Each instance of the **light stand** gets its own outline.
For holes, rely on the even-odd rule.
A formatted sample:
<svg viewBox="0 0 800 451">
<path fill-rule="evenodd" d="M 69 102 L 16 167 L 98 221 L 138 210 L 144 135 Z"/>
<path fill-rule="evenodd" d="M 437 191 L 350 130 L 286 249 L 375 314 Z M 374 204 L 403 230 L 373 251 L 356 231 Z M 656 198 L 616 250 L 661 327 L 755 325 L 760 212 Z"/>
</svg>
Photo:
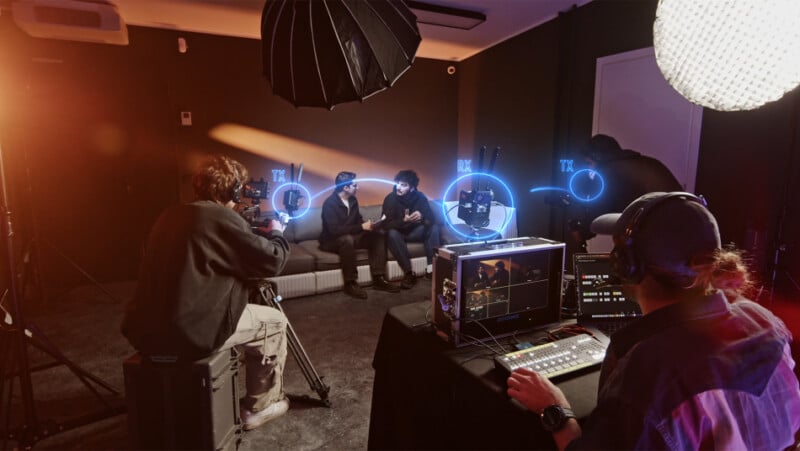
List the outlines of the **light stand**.
<svg viewBox="0 0 800 451">
<path fill-rule="evenodd" d="M 118 396 L 119 392 L 98 378 L 90 374 L 66 358 L 50 340 L 33 324 L 25 320 L 21 307 L 17 281 L 18 276 L 14 248 L 14 236 L 13 217 L 10 207 L 2 146 L 0 142 L 0 184 L 2 191 L 3 232 L 6 239 L 6 254 L 8 269 L 8 280 L 11 305 L 10 312 L 0 324 L 0 335 L 3 339 L 0 343 L 0 419 L 5 419 L 4 424 L 0 425 L 0 436 L 5 450 L 8 440 L 17 441 L 16 449 L 30 449 L 38 441 L 51 435 L 125 412 L 124 403 L 114 406 L 107 402 L 92 384 L 96 384 Z M 51 420 L 43 421 L 37 416 L 31 377 L 31 372 L 50 368 L 59 365 L 66 365 L 80 380 L 105 406 L 102 411 L 59 423 Z M 51 363 L 31 368 L 27 352 L 29 344 L 39 349 L 55 360 Z M 15 378 L 19 379 L 22 407 L 12 411 L 12 399 Z M 22 411 L 22 424 L 11 425 L 12 413 Z"/>
</svg>

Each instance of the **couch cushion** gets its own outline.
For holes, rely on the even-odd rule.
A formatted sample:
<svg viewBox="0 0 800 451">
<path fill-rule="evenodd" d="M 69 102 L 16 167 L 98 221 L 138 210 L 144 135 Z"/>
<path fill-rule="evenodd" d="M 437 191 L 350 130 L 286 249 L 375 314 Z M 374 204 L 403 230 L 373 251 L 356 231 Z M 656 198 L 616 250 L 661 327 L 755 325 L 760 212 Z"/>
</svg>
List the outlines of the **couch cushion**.
<svg viewBox="0 0 800 451">
<path fill-rule="evenodd" d="M 290 257 L 280 275 L 298 274 L 308 272 L 312 272 L 316 270 L 316 260 L 315 256 L 307 251 L 301 246 L 295 243 L 290 243 Z"/>
<path fill-rule="evenodd" d="M 322 227 L 321 208 L 310 208 L 303 216 L 290 222 L 287 228 L 289 232 L 288 236 L 291 241 L 298 243 L 308 240 L 318 240 L 322 231 Z"/>
<path fill-rule="evenodd" d="M 445 222 L 445 218 L 443 210 L 442 201 L 438 200 L 430 200 L 429 202 L 435 218 L 435 223 L 440 225 L 440 244 L 443 245 L 460 243 L 464 241 L 459 235 L 452 230 L 451 225 L 449 225 Z"/>
<path fill-rule="evenodd" d="M 324 251 L 319 249 L 319 240 L 307 240 L 299 243 L 305 251 L 314 256 L 316 264 L 316 270 L 321 271 L 335 269 L 340 269 L 340 259 L 338 254 Z M 356 249 L 356 255 L 357 265 L 369 264 L 367 249 Z"/>
</svg>

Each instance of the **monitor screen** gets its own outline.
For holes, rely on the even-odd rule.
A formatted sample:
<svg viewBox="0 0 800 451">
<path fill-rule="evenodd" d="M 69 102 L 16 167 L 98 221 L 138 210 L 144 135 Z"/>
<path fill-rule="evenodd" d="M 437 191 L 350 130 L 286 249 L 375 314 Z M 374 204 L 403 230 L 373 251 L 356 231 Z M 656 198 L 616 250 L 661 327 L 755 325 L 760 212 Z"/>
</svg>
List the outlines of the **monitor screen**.
<svg viewBox="0 0 800 451">
<path fill-rule="evenodd" d="M 454 259 L 452 255 L 436 259 L 434 271 L 435 275 L 434 294 L 438 300 L 436 307 L 443 315 L 438 315 L 437 327 L 443 331 L 449 330 L 449 338 L 458 345 L 535 328 L 559 321 L 560 313 L 564 250 L 563 244 L 553 245 L 547 242 L 542 245 L 523 245 L 507 247 L 489 244 L 482 247 L 467 245 L 457 250 L 463 252 Z"/>
<path fill-rule="evenodd" d="M 578 299 L 579 315 L 595 317 L 595 318 L 625 316 L 639 316 L 641 312 L 638 304 L 623 293 L 622 288 L 612 275 L 609 254 L 575 254 L 573 257 Z"/>
</svg>

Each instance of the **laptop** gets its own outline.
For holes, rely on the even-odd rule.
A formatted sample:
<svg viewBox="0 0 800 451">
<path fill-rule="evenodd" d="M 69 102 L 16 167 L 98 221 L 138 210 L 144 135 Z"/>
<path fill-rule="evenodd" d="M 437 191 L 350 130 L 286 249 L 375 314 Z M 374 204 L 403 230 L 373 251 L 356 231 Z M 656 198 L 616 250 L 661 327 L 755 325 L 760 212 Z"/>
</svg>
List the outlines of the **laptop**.
<svg viewBox="0 0 800 451">
<path fill-rule="evenodd" d="M 578 308 L 577 321 L 578 325 L 585 327 L 592 327 L 598 329 L 609 336 L 617 330 L 642 316 L 639 305 L 633 300 L 626 297 L 623 293 L 620 284 L 614 284 L 615 278 L 611 275 L 610 255 L 606 253 L 578 253 L 573 255 L 574 273 L 576 284 L 577 304 Z"/>
</svg>

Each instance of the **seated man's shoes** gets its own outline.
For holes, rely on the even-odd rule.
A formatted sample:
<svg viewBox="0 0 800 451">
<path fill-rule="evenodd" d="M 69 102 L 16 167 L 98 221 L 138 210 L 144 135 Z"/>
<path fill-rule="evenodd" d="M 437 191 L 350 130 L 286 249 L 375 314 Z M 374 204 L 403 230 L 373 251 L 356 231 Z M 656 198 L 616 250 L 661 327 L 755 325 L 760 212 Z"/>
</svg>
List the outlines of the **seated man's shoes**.
<svg viewBox="0 0 800 451">
<path fill-rule="evenodd" d="M 399 287 L 390 283 L 382 276 L 378 276 L 373 278 L 373 283 L 372 287 L 377 290 L 384 291 L 392 293 L 396 293 L 400 291 Z"/>
<path fill-rule="evenodd" d="M 417 281 L 416 276 L 412 273 L 407 273 L 404 277 L 399 286 L 403 289 L 410 289 L 416 285 Z"/>
<path fill-rule="evenodd" d="M 286 413 L 289 408 L 289 400 L 285 398 L 266 407 L 266 408 L 256 412 L 253 412 L 243 407 L 240 412 L 244 431 L 245 430 L 251 430 L 268 422 Z"/>
<path fill-rule="evenodd" d="M 354 282 L 345 282 L 344 289 L 345 293 L 355 298 L 362 299 L 368 299 L 368 294 L 364 289 L 359 286 L 357 282 L 353 281 Z"/>
</svg>

